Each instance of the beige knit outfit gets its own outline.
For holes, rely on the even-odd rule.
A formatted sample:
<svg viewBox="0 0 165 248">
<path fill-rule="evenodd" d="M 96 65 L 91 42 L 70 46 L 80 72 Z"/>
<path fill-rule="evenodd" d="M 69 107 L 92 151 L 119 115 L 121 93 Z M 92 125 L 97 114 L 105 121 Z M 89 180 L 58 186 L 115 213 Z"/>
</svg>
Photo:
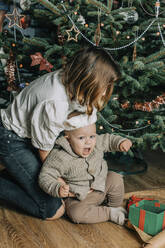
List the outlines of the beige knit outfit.
<svg viewBox="0 0 165 248">
<path fill-rule="evenodd" d="M 58 180 L 61 176 L 69 186 L 71 192 L 75 194 L 77 198 L 66 199 L 66 209 L 68 215 L 74 222 L 91 223 L 101 222 L 110 219 L 110 208 L 99 206 L 105 199 L 108 195 L 108 206 L 120 206 L 123 200 L 124 188 L 122 176 L 114 172 L 108 173 L 107 163 L 103 158 L 105 152 L 119 151 L 120 143 L 126 139 L 123 137 L 111 134 L 104 134 L 96 136 L 96 145 L 92 153 L 87 158 L 83 158 L 74 153 L 67 139 L 62 136 L 56 142 L 56 146 L 49 155 L 43 165 L 39 177 L 39 185 L 45 192 L 55 197 L 59 197 L 59 189 L 61 185 Z M 78 212 L 78 216 L 82 216 L 84 220 L 76 220 L 74 214 Z M 91 187 L 95 191 L 89 193 Z M 84 215 L 80 215 L 81 212 Z"/>
</svg>

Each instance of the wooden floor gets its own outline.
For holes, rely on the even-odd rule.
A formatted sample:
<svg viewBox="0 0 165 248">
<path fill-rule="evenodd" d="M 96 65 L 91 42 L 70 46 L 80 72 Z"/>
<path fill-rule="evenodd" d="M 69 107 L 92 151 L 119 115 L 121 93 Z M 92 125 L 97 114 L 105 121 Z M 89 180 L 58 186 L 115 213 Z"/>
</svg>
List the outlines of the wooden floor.
<svg viewBox="0 0 165 248">
<path fill-rule="evenodd" d="M 87 224 L 76 224 L 70 223 L 68 219 L 62 218 L 53 222 L 44 221 L 15 212 L 16 211 L 0 206 L 0 248 L 141 248 L 141 243 L 133 232 L 125 228 L 109 222 L 105 223 L 85 225 Z M 148 171 L 142 174 L 128 176 L 124 177 L 126 192 L 156 188 L 161 187 L 165 187 L 165 154 L 158 152 L 148 152 L 145 156 L 148 163 Z"/>
</svg>

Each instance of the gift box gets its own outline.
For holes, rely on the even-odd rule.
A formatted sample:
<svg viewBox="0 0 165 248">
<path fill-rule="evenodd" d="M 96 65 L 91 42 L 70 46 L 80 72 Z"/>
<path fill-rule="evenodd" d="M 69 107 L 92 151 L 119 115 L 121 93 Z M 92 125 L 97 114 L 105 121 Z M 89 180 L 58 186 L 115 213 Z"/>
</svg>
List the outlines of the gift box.
<svg viewBox="0 0 165 248">
<path fill-rule="evenodd" d="M 132 224 L 136 226 L 140 229 L 148 234 L 153 235 L 155 235 L 164 229 L 165 229 L 165 204 L 162 204 L 157 201 L 153 200 L 153 201 L 146 200 L 142 200 L 138 202 L 137 202 L 129 207 L 129 214 L 128 218 Z"/>
</svg>

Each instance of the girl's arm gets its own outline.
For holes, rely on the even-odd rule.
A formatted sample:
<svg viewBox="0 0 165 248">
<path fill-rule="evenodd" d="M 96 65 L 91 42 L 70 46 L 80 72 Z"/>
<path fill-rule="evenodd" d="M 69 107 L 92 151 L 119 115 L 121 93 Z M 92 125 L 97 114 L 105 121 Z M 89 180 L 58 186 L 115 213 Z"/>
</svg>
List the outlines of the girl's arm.
<svg viewBox="0 0 165 248">
<path fill-rule="evenodd" d="M 46 159 L 51 150 L 47 151 L 41 150 L 39 148 L 38 152 L 39 150 L 39 155 L 41 159 L 41 160 L 43 163 Z"/>
</svg>

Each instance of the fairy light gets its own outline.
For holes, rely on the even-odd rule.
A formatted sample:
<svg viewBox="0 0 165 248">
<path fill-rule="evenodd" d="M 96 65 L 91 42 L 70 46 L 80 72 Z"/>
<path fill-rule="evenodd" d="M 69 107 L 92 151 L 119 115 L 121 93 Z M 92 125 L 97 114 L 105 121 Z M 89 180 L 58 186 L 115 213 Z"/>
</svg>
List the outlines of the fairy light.
<svg viewBox="0 0 165 248">
<path fill-rule="evenodd" d="M 160 32 L 157 32 L 156 35 L 159 36 L 160 34 Z"/>
<path fill-rule="evenodd" d="M 142 38 L 142 37 L 148 30 L 153 24 L 156 20 L 157 22 L 157 18 L 156 18 L 154 19 L 153 19 L 151 23 L 148 26 L 142 33 L 141 35 L 140 35 L 134 40 L 128 44 L 120 47 L 114 48 L 110 48 L 102 47 L 105 49 L 110 51 L 114 51 L 124 49 L 130 46 L 135 43 L 140 39 Z M 67 15 L 72 24 L 76 27 L 77 30 L 79 30 L 80 35 L 87 41 L 94 46 L 95 46 L 95 43 L 94 43 L 90 40 L 80 31 L 75 23 L 70 16 L 71 15 Z M 65 12 L 67 13 L 67 11 L 65 5 L 64 6 L 63 1 L 61 1 L 61 4 Z"/>
<path fill-rule="evenodd" d="M 99 126 L 99 129 L 102 130 L 104 129 L 103 126 Z"/>
<path fill-rule="evenodd" d="M 128 35 L 125 37 L 128 39 L 130 39 L 130 36 Z"/>
<path fill-rule="evenodd" d="M 85 26 L 87 29 L 89 25 L 87 24 L 85 24 Z"/>
<path fill-rule="evenodd" d="M 145 37 L 141 37 L 143 38 L 140 40 L 145 41 Z"/>
<path fill-rule="evenodd" d="M 120 31 L 117 30 L 116 33 L 118 36 L 120 33 Z"/>
<path fill-rule="evenodd" d="M 135 128 L 131 129 L 122 129 L 115 126 L 110 123 L 103 117 L 101 113 L 98 113 L 98 116 L 101 117 L 101 118 L 108 126 L 112 128 L 112 130 L 117 130 L 121 132 L 128 132 L 126 133 L 131 132 L 142 130 L 149 127 L 151 123 L 142 127 Z"/>
</svg>

